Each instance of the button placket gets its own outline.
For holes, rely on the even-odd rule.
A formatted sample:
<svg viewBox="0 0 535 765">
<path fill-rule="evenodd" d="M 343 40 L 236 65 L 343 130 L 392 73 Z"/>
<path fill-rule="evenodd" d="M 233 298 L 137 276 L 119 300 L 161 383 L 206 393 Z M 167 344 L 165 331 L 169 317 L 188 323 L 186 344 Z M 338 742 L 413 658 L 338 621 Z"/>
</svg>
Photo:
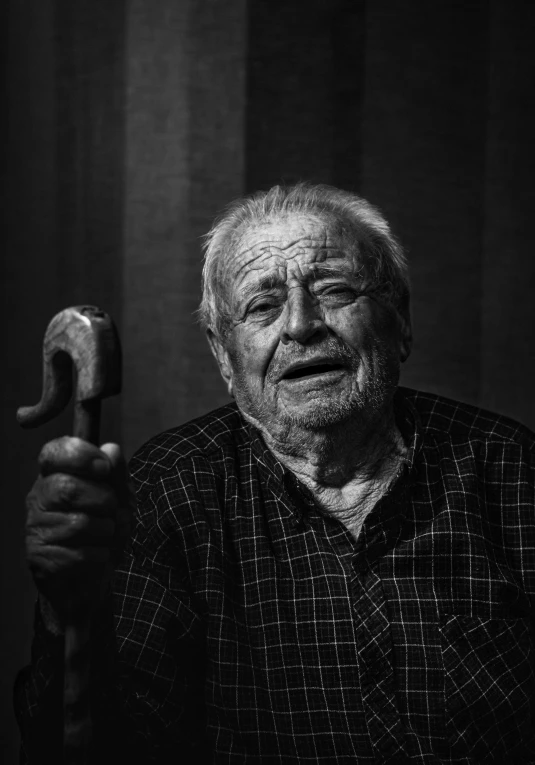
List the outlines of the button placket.
<svg viewBox="0 0 535 765">
<path fill-rule="evenodd" d="M 369 571 L 364 585 L 361 576 L 355 575 L 353 585 L 356 596 L 354 611 L 359 664 L 359 670 L 365 716 L 373 747 L 382 759 L 403 753 L 403 729 L 394 691 L 393 658 L 392 638 L 386 607 L 386 603 L 379 576 L 375 572 Z"/>
</svg>

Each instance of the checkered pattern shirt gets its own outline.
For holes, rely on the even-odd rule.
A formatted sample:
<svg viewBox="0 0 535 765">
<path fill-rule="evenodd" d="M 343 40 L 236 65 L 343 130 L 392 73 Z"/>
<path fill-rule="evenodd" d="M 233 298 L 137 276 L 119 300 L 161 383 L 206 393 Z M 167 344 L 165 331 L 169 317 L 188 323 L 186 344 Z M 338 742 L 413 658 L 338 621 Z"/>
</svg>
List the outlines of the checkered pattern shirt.
<svg viewBox="0 0 535 765">
<path fill-rule="evenodd" d="M 338 520 L 320 513 L 307 489 L 275 459 L 233 404 L 151 440 L 130 463 L 138 495 L 137 525 L 127 563 L 116 573 L 112 606 L 103 612 L 94 633 L 93 715 L 98 762 L 214 763 L 535 763 L 534 607 L 535 603 L 535 443 L 533 434 L 513 421 L 439 397 L 399 388 L 395 401 L 398 425 L 410 450 L 402 475 L 366 518 L 357 542 Z M 38 752 L 60 746 L 61 724 L 58 715 L 60 639 L 51 639 L 37 621 L 32 664 L 20 674 L 16 688 L 16 704 L 28 762 L 41 762 Z"/>
</svg>

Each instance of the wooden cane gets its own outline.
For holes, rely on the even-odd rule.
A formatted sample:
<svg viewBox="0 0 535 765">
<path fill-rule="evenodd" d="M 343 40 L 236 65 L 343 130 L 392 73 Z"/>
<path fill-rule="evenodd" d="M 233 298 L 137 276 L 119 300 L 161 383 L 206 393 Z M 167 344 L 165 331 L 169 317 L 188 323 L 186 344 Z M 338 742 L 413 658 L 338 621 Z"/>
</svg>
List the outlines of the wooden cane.
<svg viewBox="0 0 535 765">
<path fill-rule="evenodd" d="M 94 306 L 76 306 L 64 310 L 54 317 L 46 330 L 43 345 L 43 390 L 41 400 L 35 407 L 20 407 L 17 413 L 18 422 L 24 427 L 36 427 L 52 419 L 63 410 L 71 397 L 75 375 L 74 435 L 95 444 L 99 444 L 100 407 L 102 398 L 119 393 L 121 388 L 121 353 L 119 339 L 113 322 L 107 314 Z M 90 615 L 77 604 L 72 602 L 65 630 L 64 704 L 64 765 L 89 765 L 88 761 L 91 738 L 91 721 L 89 699 L 90 646 Z"/>
</svg>

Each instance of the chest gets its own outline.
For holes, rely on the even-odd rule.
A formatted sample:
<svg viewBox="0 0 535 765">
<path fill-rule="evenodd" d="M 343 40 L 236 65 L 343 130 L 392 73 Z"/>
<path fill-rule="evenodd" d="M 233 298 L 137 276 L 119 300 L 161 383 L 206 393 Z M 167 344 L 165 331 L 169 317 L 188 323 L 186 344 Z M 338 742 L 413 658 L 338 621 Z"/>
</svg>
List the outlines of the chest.
<svg viewBox="0 0 535 765">
<path fill-rule="evenodd" d="M 323 534 L 318 527 L 271 537 L 270 548 L 262 548 L 259 538 L 241 562 L 240 577 L 226 603 L 228 610 L 214 616 L 208 642 L 213 657 L 211 683 L 225 698 L 215 698 L 213 710 L 226 709 L 225 726 L 257 754 L 257 730 L 272 731 L 268 741 L 286 740 L 296 746 L 295 762 L 312 759 L 318 747 L 340 761 L 348 751 L 365 761 L 387 761 L 387 755 L 418 759 L 421 747 L 431 756 L 484 762 L 494 749 L 505 762 L 507 749 L 521 740 L 533 742 L 525 698 L 532 698 L 534 679 L 530 658 L 534 649 L 528 620 L 512 604 L 524 598 L 513 573 L 494 563 L 487 547 L 478 537 L 456 527 L 455 513 L 420 527 L 414 518 L 415 533 L 392 549 L 367 548 L 357 555 L 357 567 L 347 567 L 336 553 L 333 523 Z M 254 706 L 255 712 L 244 729 L 243 710 Z M 408 728 L 417 734 L 417 746 L 405 735 Z M 295 730 L 304 732 L 297 740 Z"/>
</svg>

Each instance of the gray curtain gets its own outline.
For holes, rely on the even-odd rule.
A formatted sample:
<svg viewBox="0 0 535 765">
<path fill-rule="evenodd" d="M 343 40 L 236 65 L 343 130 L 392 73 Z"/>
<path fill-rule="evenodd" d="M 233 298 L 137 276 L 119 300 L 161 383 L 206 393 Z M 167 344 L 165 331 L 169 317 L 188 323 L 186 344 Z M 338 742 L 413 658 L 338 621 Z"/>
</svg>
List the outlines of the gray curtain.
<svg viewBox="0 0 535 765">
<path fill-rule="evenodd" d="M 34 478 L 34 459 L 44 440 L 69 431 L 70 413 L 36 432 L 21 432 L 14 421 L 16 407 L 40 398 L 40 347 L 45 326 L 53 314 L 67 305 L 92 302 L 111 312 L 120 328 L 125 354 L 124 395 L 104 405 L 104 439 L 120 439 L 129 455 L 149 436 L 226 402 L 226 393 L 192 314 L 199 301 L 200 239 L 215 214 L 235 196 L 282 181 L 309 179 L 353 188 L 382 209 L 408 250 L 412 271 L 415 345 L 402 382 L 496 410 L 535 427 L 535 349 L 533 343 L 535 269 L 533 232 L 535 136 L 533 32 L 535 5 L 504 0 L 472 1 L 314 0 L 273 3 L 268 0 L 76 0 L 11 0 L 7 25 L 9 131 L 6 193 L 8 246 L 2 262 L 2 429 L 5 451 L 0 529 L 4 628 L 0 653 L 7 663 L 0 674 L 3 762 L 16 763 L 17 738 L 9 699 L 15 670 L 28 660 L 34 592 L 23 562 L 23 497 Z"/>
</svg>

